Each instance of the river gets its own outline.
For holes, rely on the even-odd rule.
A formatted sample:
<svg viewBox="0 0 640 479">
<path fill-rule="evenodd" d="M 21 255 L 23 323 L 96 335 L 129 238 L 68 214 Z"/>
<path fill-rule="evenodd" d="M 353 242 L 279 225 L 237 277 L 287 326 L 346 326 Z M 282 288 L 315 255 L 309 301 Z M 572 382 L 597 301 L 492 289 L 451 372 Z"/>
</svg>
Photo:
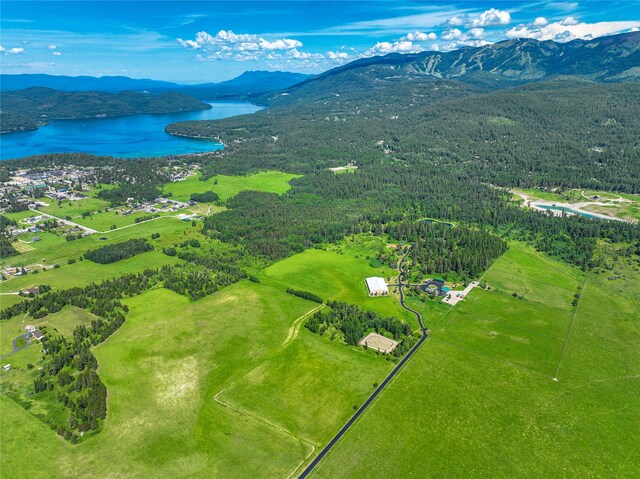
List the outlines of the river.
<svg viewBox="0 0 640 479">
<path fill-rule="evenodd" d="M 164 126 L 178 121 L 219 119 L 234 116 L 253 113 L 262 108 L 246 102 L 206 102 L 213 106 L 208 110 L 163 114 L 143 114 L 112 118 L 69 120 L 57 120 L 34 131 L 4 134 L 0 136 L 0 159 L 5 160 L 40 154 L 72 152 L 82 152 L 100 155 L 131 158 L 149 156 L 160 156 L 176 154 L 197 153 L 219 149 L 224 146 L 213 140 L 195 139 L 173 136 L 164 131 Z"/>
</svg>

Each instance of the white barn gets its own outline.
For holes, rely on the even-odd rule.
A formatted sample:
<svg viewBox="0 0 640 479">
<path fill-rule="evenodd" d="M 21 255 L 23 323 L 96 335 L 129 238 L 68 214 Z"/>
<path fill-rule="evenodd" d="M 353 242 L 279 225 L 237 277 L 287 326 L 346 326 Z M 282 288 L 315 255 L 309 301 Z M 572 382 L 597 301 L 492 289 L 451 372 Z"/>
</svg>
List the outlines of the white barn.
<svg viewBox="0 0 640 479">
<path fill-rule="evenodd" d="M 380 277 L 370 277 L 366 278 L 366 282 L 370 297 L 371 296 L 375 296 L 384 295 L 388 294 L 388 288 L 384 279 Z"/>
</svg>

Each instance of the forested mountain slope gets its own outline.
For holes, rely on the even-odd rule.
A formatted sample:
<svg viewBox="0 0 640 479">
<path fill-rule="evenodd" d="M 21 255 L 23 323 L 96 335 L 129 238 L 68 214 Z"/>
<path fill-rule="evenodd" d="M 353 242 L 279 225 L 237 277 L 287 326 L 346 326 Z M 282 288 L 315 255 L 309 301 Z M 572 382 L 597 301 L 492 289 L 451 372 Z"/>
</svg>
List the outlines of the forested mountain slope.
<svg viewBox="0 0 640 479">
<path fill-rule="evenodd" d="M 118 116 L 140 113 L 163 113 L 201 110 L 211 108 L 208 104 L 187 95 L 172 92 L 158 95 L 143 92 L 127 91 L 117 93 L 93 92 L 67 92 L 39 87 L 28 88 L 30 89 L 0 93 L 0 99 L 2 110 L 0 117 L 1 125 L 0 129 L 3 133 L 27 129 L 33 129 L 39 125 L 46 124 L 47 120 Z"/>
<path fill-rule="evenodd" d="M 168 132 L 219 137 L 229 146 L 215 168 L 238 173 L 247 169 L 276 168 L 304 173 L 356 160 L 358 165 L 405 163 L 412 168 L 424 163 L 439 165 L 443 169 L 454 168 L 500 186 L 551 186 L 597 188 L 633 192 L 640 191 L 639 146 L 640 84 L 631 82 L 603 84 L 567 78 L 486 92 L 460 82 L 412 77 L 402 80 L 380 78 L 375 70 L 350 70 L 316 83 L 320 88 L 290 104 L 275 103 L 271 109 L 248 116 L 217 121 L 189 122 L 169 125 Z"/>
<path fill-rule="evenodd" d="M 377 66 L 385 69 L 390 74 L 407 76 L 413 74 L 443 79 L 456 79 L 493 88 L 512 83 L 535 81 L 559 75 L 570 75 L 600 81 L 627 81 L 640 80 L 640 31 L 602 37 L 591 40 L 576 40 L 564 43 L 531 39 L 518 39 L 508 40 L 475 48 L 465 48 L 448 52 L 424 52 L 413 54 L 390 54 L 385 56 L 362 59 L 324 73 L 292 88 L 293 90 L 343 72 Z"/>
</svg>

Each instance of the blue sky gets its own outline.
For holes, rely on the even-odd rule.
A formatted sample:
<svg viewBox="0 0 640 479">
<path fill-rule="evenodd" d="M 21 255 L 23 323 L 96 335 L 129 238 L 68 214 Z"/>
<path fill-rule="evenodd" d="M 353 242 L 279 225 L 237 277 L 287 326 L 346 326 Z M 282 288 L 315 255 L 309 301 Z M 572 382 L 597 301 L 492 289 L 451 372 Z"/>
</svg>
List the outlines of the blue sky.
<svg viewBox="0 0 640 479">
<path fill-rule="evenodd" d="M 512 38 L 528 37 L 544 40 L 568 41 L 577 38 L 588 38 L 640 29 L 640 1 L 460 1 L 456 2 L 380 1 L 359 1 L 207 2 L 132 1 L 39 2 L 1 0 L 0 61 L 3 73 L 44 73 L 64 75 L 124 75 L 136 78 L 150 78 L 187 83 L 217 82 L 234 77 L 247 70 L 284 70 L 309 73 L 317 73 L 361 57 L 397 52 L 432 50 L 446 51 L 466 46 L 476 46 Z"/>
</svg>

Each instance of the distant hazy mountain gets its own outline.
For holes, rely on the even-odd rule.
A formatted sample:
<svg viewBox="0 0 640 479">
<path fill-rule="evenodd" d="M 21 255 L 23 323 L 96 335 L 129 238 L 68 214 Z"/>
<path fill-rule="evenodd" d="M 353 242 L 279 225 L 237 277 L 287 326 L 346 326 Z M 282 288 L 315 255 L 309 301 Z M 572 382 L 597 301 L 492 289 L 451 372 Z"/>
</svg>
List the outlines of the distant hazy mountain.
<svg viewBox="0 0 640 479">
<path fill-rule="evenodd" d="M 45 74 L 1 74 L 0 79 L 0 88 L 5 91 L 21 90 L 34 87 L 41 87 L 64 91 L 102 91 L 109 92 L 129 90 L 152 90 L 181 88 L 178 84 L 147 79 L 134 79 L 123 76 L 102 76 L 104 77 L 51 75 Z"/>
<path fill-rule="evenodd" d="M 423 52 L 415 54 L 390 54 L 385 56 L 362 59 L 334 69 L 303 82 L 301 85 L 316 84 L 328 78 L 350 71 L 369 72 L 374 75 L 399 75 L 403 77 L 425 76 L 440 79 L 456 80 L 483 86 L 494 85 L 498 86 L 535 81 L 557 76 L 575 76 L 600 82 L 631 81 L 640 81 L 640 32 L 632 32 L 589 40 L 576 40 L 565 43 L 527 39 L 515 39 L 475 48 L 468 48 L 447 52 Z"/>
<path fill-rule="evenodd" d="M 192 85 L 183 85 L 175 83 L 145 79 L 134 79 L 122 76 L 107 76 L 99 77 L 79 76 L 75 77 L 40 74 L 0 74 L 0 89 L 5 92 L 25 89 L 33 87 L 42 87 L 65 91 L 93 91 L 116 92 L 128 90 L 157 92 L 178 91 L 204 99 L 228 98 L 235 97 L 241 98 L 289 87 L 308 78 L 305 74 L 285 72 L 248 71 L 236 78 L 219 83 L 208 83 Z"/>
<path fill-rule="evenodd" d="M 309 78 L 309 75 L 299 73 L 283 72 L 253 71 L 248 71 L 233 79 L 218 83 L 203 84 L 197 85 L 181 86 L 177 91 L 202 99 L 212 100 L 217 99 L 250 99 L 269 92 L 278 91 L 292 86 Z"/>
<path fill-rule="evenodd" d="M 273 72 L 267 71 L 248 71 L 235 78 L 230 80 L 215 84 L 217 87 L 232 88 L 244 87 L 245 88 L 252 88 L 262 90 L 267 86 L 272 90 L 275 89 L 285 88 L 308 79 L 310 75 L 299 73 L 285 72 L 277 71 Z"/>
</svg>

